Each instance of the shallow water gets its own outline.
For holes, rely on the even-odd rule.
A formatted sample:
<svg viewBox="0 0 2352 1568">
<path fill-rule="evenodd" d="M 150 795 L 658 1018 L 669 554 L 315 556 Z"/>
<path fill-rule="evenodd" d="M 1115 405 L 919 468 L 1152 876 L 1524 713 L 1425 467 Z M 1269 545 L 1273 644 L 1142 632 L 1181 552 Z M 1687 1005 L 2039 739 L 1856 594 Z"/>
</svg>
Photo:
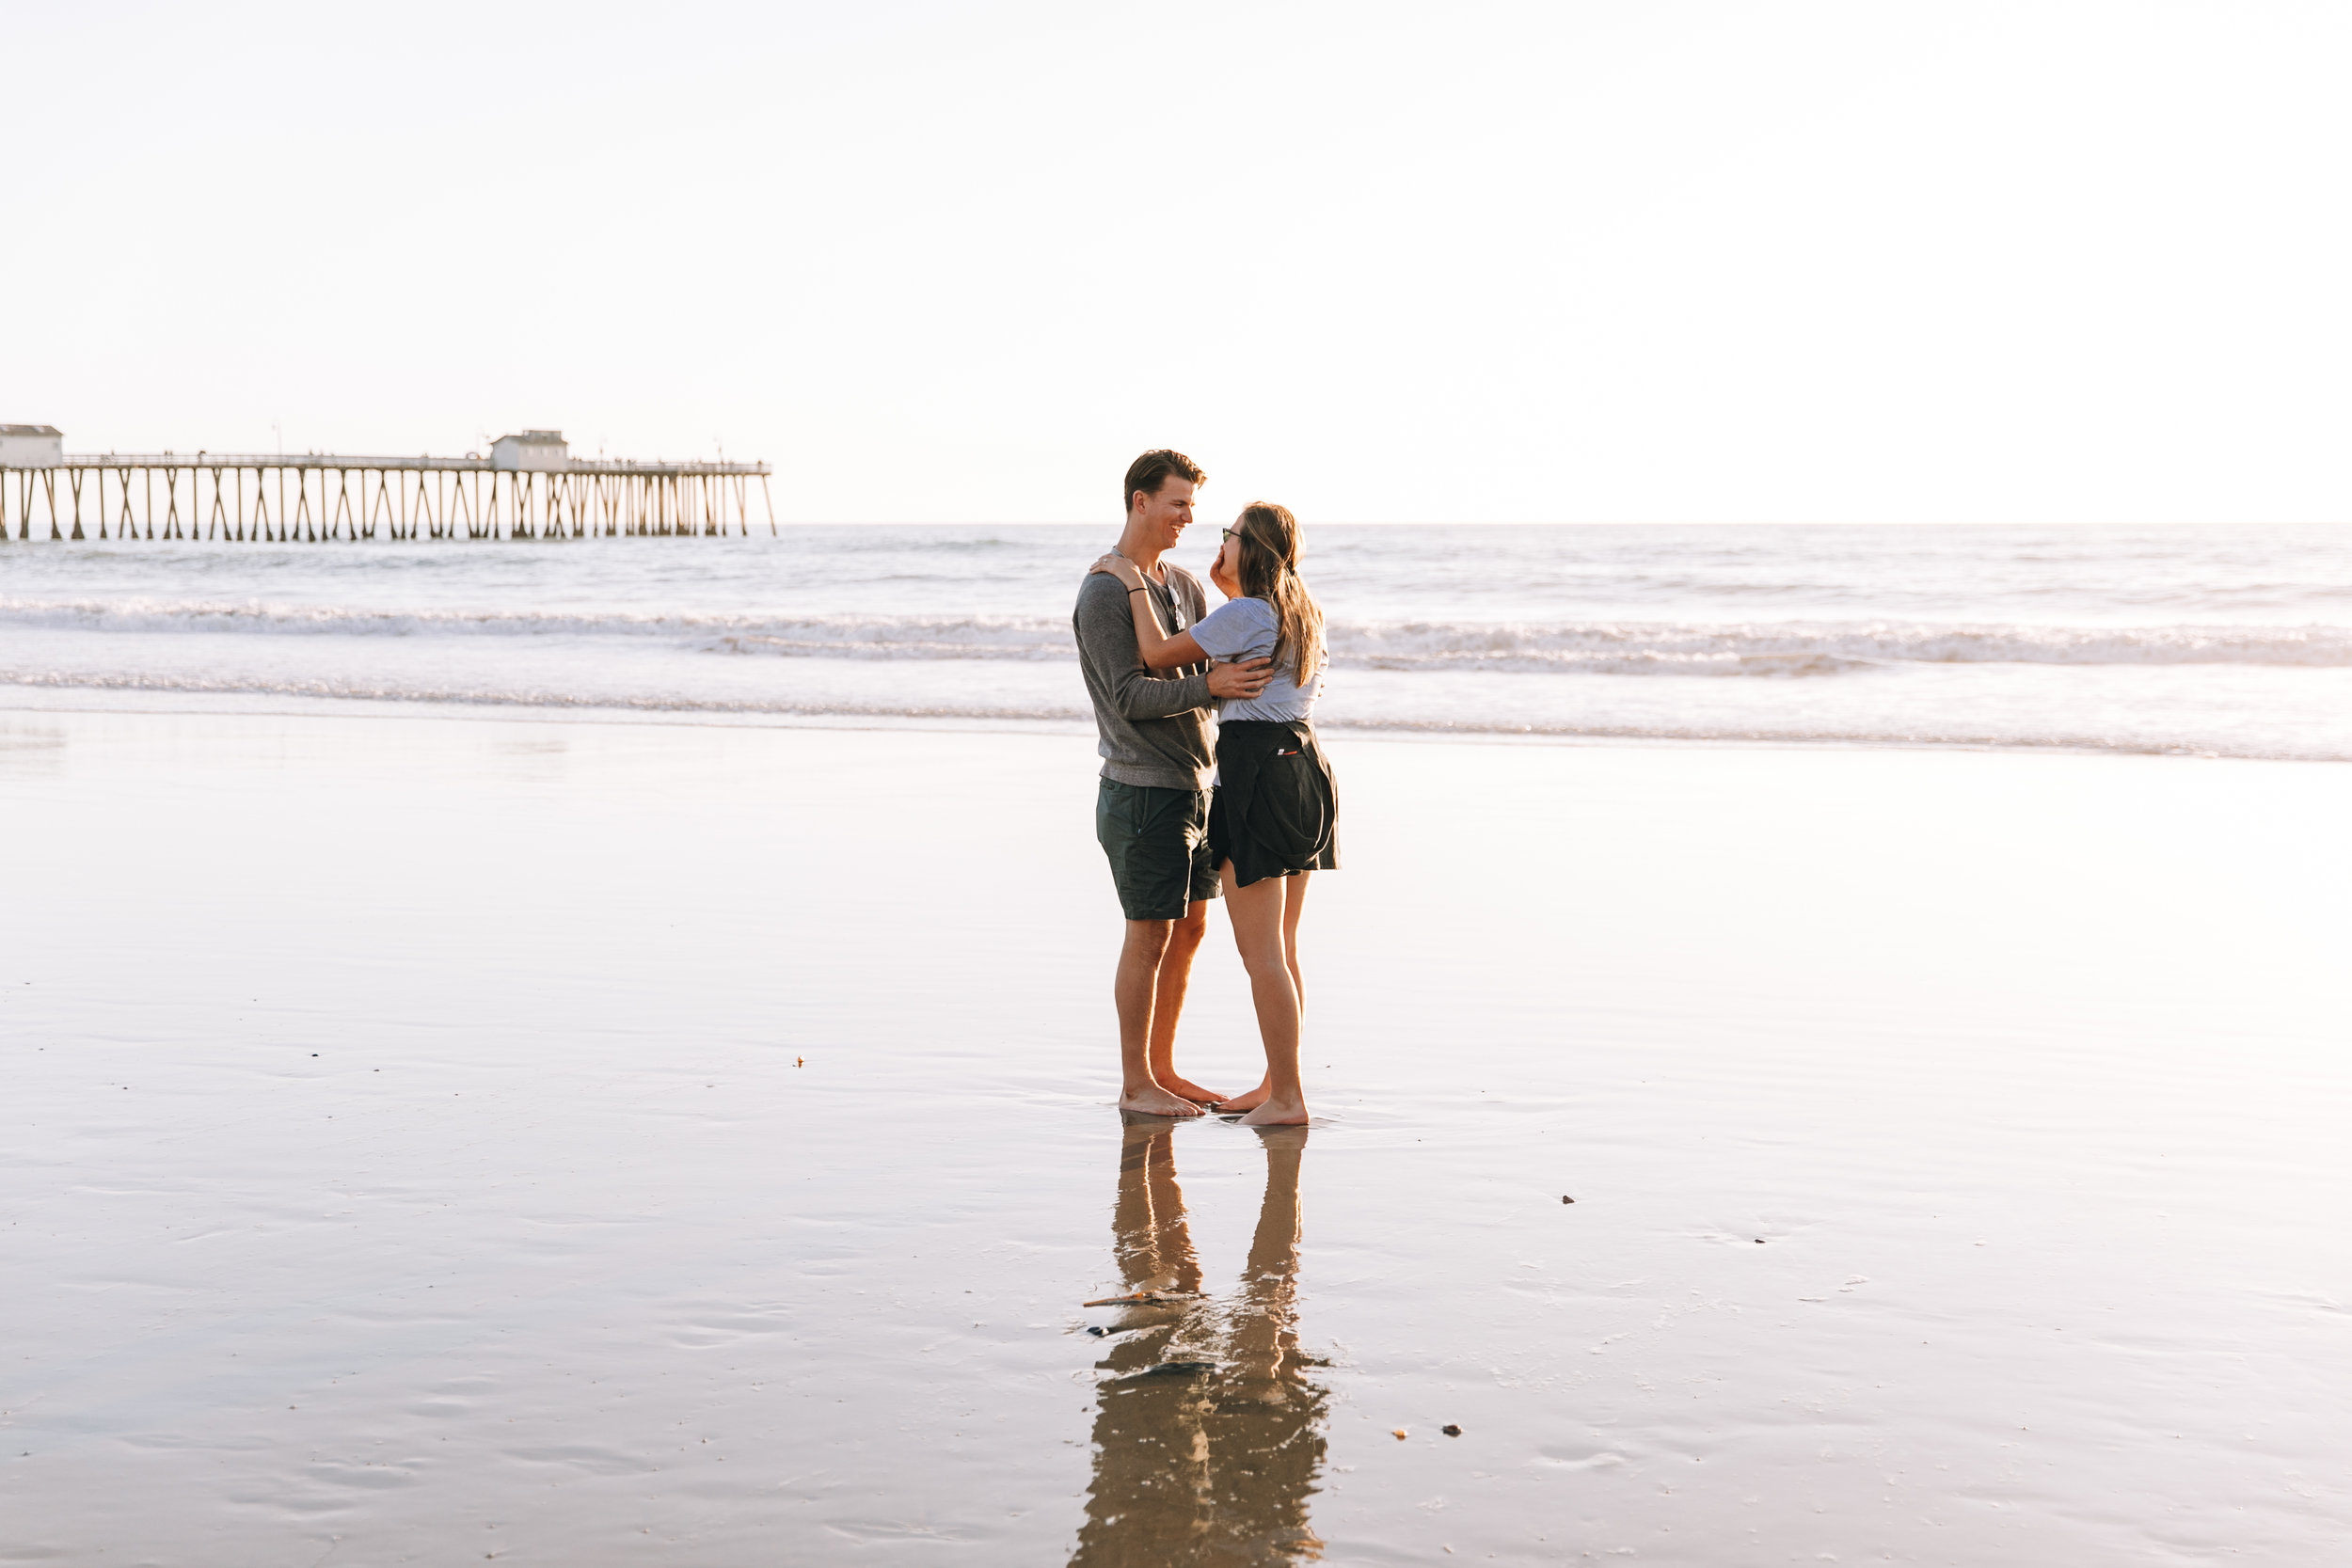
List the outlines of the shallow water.
<svg viewBox="0 0 2352 1568">
<path fill-rule="evenodd" d="M 1327 727 L 1720 740 L 1889 742 L 2352 760 L 2352 531 L 2334 528 L 1311 527 L 1309 574 L 1328 612 L 1335 666 L 1319 719 Z M 1110 536 L 1101 528 L 802 527 L 732 539 L 597 539 L 548 545 L 35 541 L 0 547 L 0 681 L 48 691 L 233 694 L 260 706 L 291 698 L 726 715 L 1088 720 L 1068 623 L 1075 580 Z M 1174 558 L 1204 572 L 1215 531 L 1199 528 Z"/>
<path fill-rule="evenodd" d="M 0 1026 L 10 1085 L 0 1181 L 15 1294 L 0 1386 L 0 1559 L 236 1563 L 465 1560 L 1280 1561 L 1820 1560 L 2326 1561 L 2352 1519 L 2338 1451 L 2352 1373 L 2352 1251 L 2330 1214 L 2347 1176 L 2344 780 L 2335 767 L 2048 755 L 1333 741 L 1348 804 L 1344 870 L 1318 880 L 1309 909 L 1311 1131 L 1273 1140 L 1223 1122 L 1128 1128 L 1109 1107 L 1107 975 L 1118 926 L 1088 823 L 1091 741 L 1066 736 L 716 730 L 583 723 L 19 712 L 0 714 L 0 786 L 24 830 L 0 840 Z M 1248 1075 L 1253 1035 L 1221 928 L 1203 954 L 1185 1035 L 1186 1068 L 1214 1085 Z M 1143 1309 L 1082 1305 L 1149 1286 L 1203 1292 Z"/>
</svg>

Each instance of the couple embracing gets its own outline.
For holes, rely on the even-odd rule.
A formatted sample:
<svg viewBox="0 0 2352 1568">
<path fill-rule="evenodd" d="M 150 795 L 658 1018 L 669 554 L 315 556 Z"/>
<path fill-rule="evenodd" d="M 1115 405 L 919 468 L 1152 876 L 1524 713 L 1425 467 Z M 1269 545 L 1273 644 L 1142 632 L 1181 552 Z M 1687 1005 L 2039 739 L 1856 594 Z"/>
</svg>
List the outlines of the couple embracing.
<svg viewBox="0 0 2352 1568">
<path fill-rule="evenodd" d="M 1296 938 L 1311 873 L 1337 868 L 1335 785 L 1311 721 L 1327 657 L 1321 610 L 1299 576 L 1300 528 L 1285 507 L 1253 501 L 1223 531 L 1209 576 L 1226 602 L 1210 612 L 1199 578 L 1166 557 L 1190 524 L 1204 472 L 1183 453 L 1160 449 L 1137 457 L 1123 481 L 1125 523 L 1117 546 L 1094 564 L 1081 587 L 1073 621 L 1104 756 L 1095 821 L 1127 924 L 1114 988 L 1121 1046 L 1121 1110 L 1173 1117 L 1239 1110 L 1248 1125 L 1301 1125 L 1309 1119 L 1298 1066 L 1303 991 Z M 1193 960 L 1206 930 L 1207 902 L 1222 894 L 1251 990 L 1267 1064 L 1257 1087 L 1228 1098 L 1177 1074 L 1172 1049 Z"/>
</svg>

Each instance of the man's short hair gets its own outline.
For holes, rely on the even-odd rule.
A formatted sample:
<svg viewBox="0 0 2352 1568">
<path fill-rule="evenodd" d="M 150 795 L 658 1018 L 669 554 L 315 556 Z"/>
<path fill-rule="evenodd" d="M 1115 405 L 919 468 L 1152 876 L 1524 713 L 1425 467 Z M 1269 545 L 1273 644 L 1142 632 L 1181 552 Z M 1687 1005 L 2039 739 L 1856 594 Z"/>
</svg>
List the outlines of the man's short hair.
<svg viewBox="0 0 2352 1568">
<path fill-rule="evenodd" d="M 1154 496 L 1170 476 L 1181 477 L 1196 484 L 1205 483 L 1206 473 L 1187 456 L 1174 450 L 1158 449 L 1144 452 L 1133 462 L 1126 473 L 1122 499 L 1122 515 L 1132 512 L 1134 497 L 1138 491 Z"/>
</svg>

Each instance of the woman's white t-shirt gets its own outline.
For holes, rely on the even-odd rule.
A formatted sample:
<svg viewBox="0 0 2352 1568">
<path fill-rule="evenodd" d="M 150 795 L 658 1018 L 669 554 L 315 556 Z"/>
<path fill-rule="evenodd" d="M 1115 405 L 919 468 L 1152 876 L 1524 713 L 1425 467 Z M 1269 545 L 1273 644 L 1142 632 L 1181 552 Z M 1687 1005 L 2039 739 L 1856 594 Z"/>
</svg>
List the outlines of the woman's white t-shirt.
<svg viewBox="0 0 2352 1568">
<path fill-rule="evenodd" d="M 1231 599 L 1189 628 L 1199 646 L 1217 660 L 1232 661 L 1271 657 L 1279 639 L 1279 621 L 1273 606 L 1260 597 L 1239 597 Z M 1219 721 L 1294 721 L 1309 720 L 1320 690 L 1321 670 L 1300 689 L 1287 659 L 1257 697 L 1223 699 L 1219 705 Z"/>
</svg>

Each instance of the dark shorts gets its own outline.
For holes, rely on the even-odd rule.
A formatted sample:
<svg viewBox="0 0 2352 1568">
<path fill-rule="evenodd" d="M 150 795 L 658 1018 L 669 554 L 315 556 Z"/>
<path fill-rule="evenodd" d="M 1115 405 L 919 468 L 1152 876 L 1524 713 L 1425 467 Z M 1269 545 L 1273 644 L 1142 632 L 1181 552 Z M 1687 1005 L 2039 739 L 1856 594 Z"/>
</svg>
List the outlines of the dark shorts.
<svg viewBox="0 0 2352 1568">
<path fill-rule="evenodd" d="M 1128 784 L 1106 778 L 1100 780 L 1096 814 L 1097 837 L 1107 857 L 1124 916 L 1131 920 L 1174 920 L 1185 917 L 1190 903 L 1217 896 L 1217 874 L 1206 839 L 1211 799 L 1209 792 Z"/>
<path fill-rule="evenodd" d="M 1212 858 L 1221 866 L 1231 862 L 1236 887 L 1248 887 L 1261 880 L 1340 866 L 1335 838 L 1337 792 L 1330 766 L 1310 723 L 1303 721 L 1236 721 L 1221 724 L 1216 753 L 1220 782 L 1212 805 L 1209 832 Z"/>
</svg>

